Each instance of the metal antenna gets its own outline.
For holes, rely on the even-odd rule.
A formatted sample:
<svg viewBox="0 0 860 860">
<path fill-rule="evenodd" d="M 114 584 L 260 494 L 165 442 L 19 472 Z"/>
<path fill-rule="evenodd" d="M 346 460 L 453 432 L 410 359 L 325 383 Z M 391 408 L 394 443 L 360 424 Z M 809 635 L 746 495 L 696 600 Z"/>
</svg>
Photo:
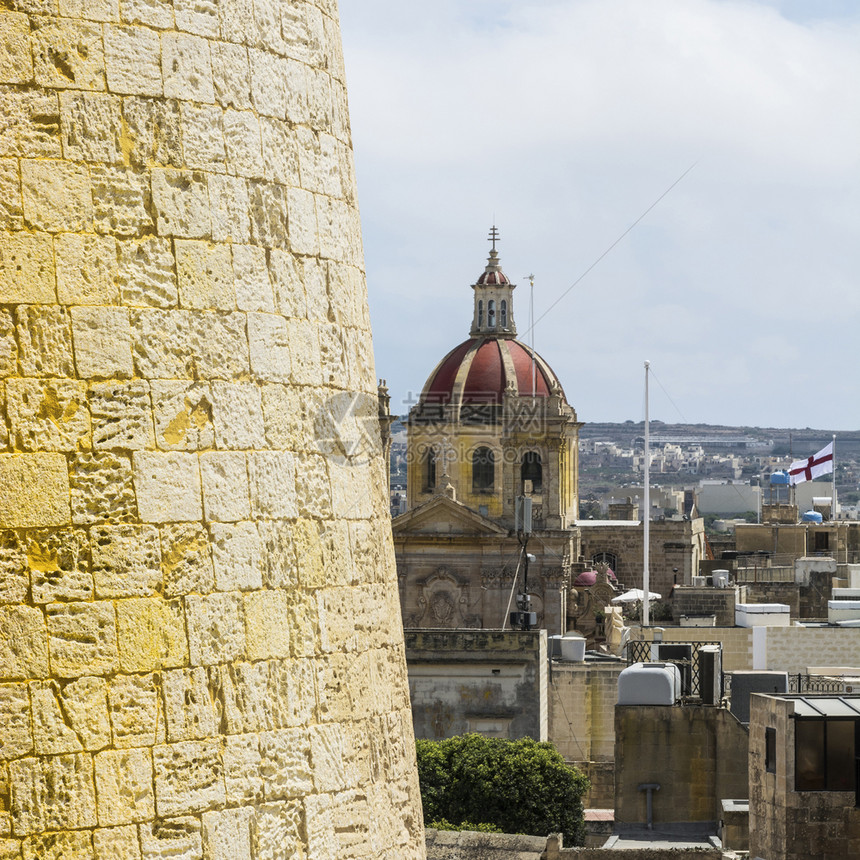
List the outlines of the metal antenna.
<svg viewBox="0 0 860 860">
<path fill-rule="evenodd" d="M 532 354 L 531 358 L 532 372 L 532 397 L 534 402 L 536 395 L 536 370 L 534 352 L 534 274 L 524 276 L 529 280 L 530 286 L 530 307 L 529 332 L 531 336 L 531 348 Z"/>
</svg>

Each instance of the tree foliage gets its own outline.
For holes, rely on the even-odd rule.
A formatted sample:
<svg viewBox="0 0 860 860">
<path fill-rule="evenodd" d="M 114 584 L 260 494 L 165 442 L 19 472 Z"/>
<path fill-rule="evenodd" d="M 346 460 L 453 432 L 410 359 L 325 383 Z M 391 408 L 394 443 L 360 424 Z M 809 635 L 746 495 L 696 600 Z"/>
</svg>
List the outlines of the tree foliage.
<svg viewBox="0 0 860 860">
<path fill-rule="evenodd" d="M 477 825 L 493 825 L 505 832 L 543 836 L 558 832 L 564 833 L 565 844 L 582 844 L 585 835 L 582 797 L 588 787 L 588 780 L 580 771 L 566 764 L 552 743 L 540 743 L 528 738 L 513 741 L 468 734 L 439 741 L 417 740 L 418 766 L 425 823 L 444 820 L 460 827 L 467 821 Z"/>
</svg>

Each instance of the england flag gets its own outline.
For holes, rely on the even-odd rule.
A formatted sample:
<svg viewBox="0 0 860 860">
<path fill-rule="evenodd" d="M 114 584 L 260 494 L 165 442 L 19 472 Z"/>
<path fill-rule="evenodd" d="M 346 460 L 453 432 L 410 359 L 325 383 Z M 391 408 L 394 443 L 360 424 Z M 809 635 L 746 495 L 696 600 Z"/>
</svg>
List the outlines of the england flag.
<svg viewBox="0 0 860 860">
<path fill-rule="evenodd" d="M 833 472 L 833 442 L 815 454 L 805 459 L 792 462 L 789 468 L 789 481 L 792 486 L 807 481 L 825 474 Z"/>
</svg>

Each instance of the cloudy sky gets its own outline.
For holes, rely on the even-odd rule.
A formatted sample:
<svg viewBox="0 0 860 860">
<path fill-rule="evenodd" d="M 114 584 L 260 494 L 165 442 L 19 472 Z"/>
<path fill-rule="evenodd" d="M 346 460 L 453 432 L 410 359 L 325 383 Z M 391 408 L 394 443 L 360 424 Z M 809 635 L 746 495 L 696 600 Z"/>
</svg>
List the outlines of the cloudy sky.
<svg viewBox="0 0 860 860">
<path fill-rule="evenodd" d="M 642 420 L 644 360 L 652 366 L 651 418 L 676 421 L 857 430 L 860 423 L 860 6 L 855 0 L 621 0 L 340 0 L 377 372 L 389 381 L 393 410 L 403 412 L 440 358 L 469 334 L 473 284 L 486 263 L 488 229 L 495 222 L 501 233 L 500 253 L 505 272 L 518 286 L 514 302 L 520 339 L 528 340 L 528 273 L 535 274 L 535 346 L 556 371 L 581 421 Z"/>
</svg>

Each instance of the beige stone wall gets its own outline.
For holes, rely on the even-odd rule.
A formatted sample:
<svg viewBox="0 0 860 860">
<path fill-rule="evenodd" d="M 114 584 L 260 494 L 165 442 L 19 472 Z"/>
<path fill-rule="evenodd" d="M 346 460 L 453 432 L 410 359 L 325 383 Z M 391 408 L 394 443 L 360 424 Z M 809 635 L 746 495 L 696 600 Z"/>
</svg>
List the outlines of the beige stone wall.
<svg viewBox="0 0 860 860">
<path fill-rule="evenodd" d="M 795 673 L 806 673 L 810 666 L 856 666 L 860 652 L 860 628 L 791 627 L 783 628 L 767 628 L 767 668 Z"/>
<path fill-rule="evenodd" d="M 753 668 L 753 629 L 736 627 L 698 628 L 665 627 L 662 634 L 664 642 L 699 643 L 721 642 L 722 646 L 722 671 L 749 670 Z M 634 628 L 632 635 L 634 639 L 653 640 L 653 629 Z"/>
<path fill-rule="evenodd" d="M 423 856 L 413 742 L 381 459 L 366 421 L 376 422 L 375 387 L 336 0 L 9 0 L 0 12 L 0 266 L 0 677 L 0 857 L 21 860 L 333 858 Z"/>
</svg>

